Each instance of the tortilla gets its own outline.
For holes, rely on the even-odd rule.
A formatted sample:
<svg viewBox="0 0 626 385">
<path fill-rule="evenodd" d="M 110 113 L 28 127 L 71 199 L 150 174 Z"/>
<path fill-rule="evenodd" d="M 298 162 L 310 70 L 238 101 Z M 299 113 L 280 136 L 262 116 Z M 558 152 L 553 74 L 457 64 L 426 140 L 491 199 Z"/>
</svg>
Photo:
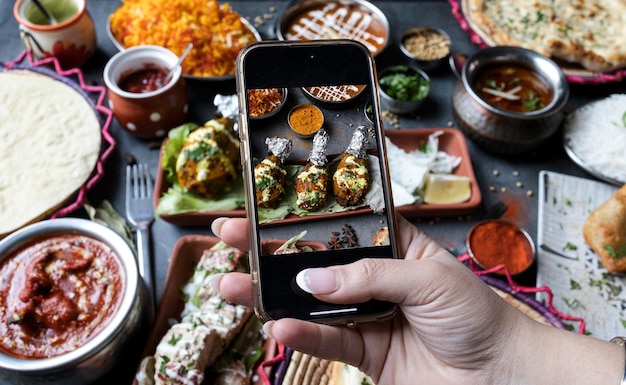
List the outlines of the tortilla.
<svg viewBox="0 0 626 385">
<path fill-rule="evenodd" d="M 56 210 L 86 182 L 98 161 L 101 145 L 101 127 L 95 111 L 84 97 L 72 87 L 50 77 L 25 70 L 0 72 L 0 155 L 0 233 L 1 237 L 28 224 L 43 218 Z"/>
</svg>

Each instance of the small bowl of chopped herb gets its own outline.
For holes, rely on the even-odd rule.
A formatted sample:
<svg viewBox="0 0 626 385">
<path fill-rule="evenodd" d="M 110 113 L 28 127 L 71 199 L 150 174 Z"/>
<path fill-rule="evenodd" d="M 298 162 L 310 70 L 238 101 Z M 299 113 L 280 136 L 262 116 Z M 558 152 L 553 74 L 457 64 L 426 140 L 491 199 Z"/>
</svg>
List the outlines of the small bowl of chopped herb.
<svg viewBox="0 0 626 385">
<path fill-rule="evenodd" d="M 401 65 L 396 65 L 387 68 L 381 71 L 378 80 L 382 109 L 397 114 L 408 114 L 417 110 L 422 104 L 427 97 L 430 91 L 430 79 L 426 73 L 420 69 L 411 66 Z"/>
</svg>

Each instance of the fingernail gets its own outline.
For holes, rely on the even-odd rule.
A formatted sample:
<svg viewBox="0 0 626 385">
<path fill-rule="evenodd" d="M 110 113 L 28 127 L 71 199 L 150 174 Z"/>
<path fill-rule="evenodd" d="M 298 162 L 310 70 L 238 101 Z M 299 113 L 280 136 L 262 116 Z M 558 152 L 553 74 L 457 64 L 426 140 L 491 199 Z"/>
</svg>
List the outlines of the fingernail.
<svg viewBox="0 0 626 385">
<path fill-rule="evenodd" d="M 308 268 L 310 269 L 305 269 L 299 272 L 296 277 L 296 282 L 299 287 L 306 292 L 312 294 L 329 294 L 336 290 L 336 283 L 335 274 L 332 270 L 325 268 Z"/>
<path fill-rule="evenodd" d="M 209 282 L 211 286 L 215 292 L 219 293 L 220 291 L 219 289 L 221 280 L 225 274 L 226 273 L 217 273 L 209 276 Z"/>
<path fill-rule="evenodd" d="M 216 237 L 220 237 L 220 235 L 221 229 L 224 223 L 228 218 L 226 217 L 219 217 L 214 220 L 211 224 L 211 230 Z"/>
<path fill-rule="evenodd" d="M 268 321 L 263 324 L 263 331 L 264 335 L 268 338 L 274 338 L 271 331 L 272 327 L 273 326 L 275 321 Z"/>
</svg>

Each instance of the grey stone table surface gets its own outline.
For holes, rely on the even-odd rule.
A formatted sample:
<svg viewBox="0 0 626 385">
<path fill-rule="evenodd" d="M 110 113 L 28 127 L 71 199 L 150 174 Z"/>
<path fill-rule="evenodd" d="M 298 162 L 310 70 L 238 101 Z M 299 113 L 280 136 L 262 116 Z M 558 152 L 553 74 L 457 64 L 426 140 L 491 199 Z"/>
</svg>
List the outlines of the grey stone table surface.
<svg viewBox="0 0 626 385">
<path fill-rule="evenodd" d="M 537 233 L 537 202 L 538 174 L 543 169 L 582 177 L 593 178 L 569 159 L 563 148 L 559 131 L 543 148 L 524 155 L 507 157 L 487 153 L 468 140 L 468 146 L 474 171 L 482 194 L 482 204 L 471 213 L 412 220 L 416 226 L 427 233 L 443 246 L 456 253 L 463 253 L 466 234 L 471 226 L 487 216 L 488 208 L 499 202 L 504 202 L 508 207 L 505 217 L 523 227 L 535 240 Z M 471 53 L 479 50 L 452 15 L 450 2 L 442 0 L 424 1 L 373 1 L 387 15 L 390 25 L 391 43 L 376 59 L 379 68 L 404 61 L 397 45 L 403 31 L 413 26 L 426 25 L 441 28 L 451 36 L 453 53 Z M 88 194 L 89 201 L 96 206 L 105 199 L 110 201 L 118 212 L 124 214 L 124 172 L 127 154 L 131 154 L 137 161 L 148 163 L 152 174 L 156 174 L 159 152 L 147 142 L 134 138 L 123 130 L 114 119 L 110 131 L 117 142 L 117 147 L 105 165 L 105 176 Z M 386 122 L 387 129 L 454 127 L 451 106 L 452 89 L 457 80 L 448 67 L 429 73 L 432 81 L 432 90 L 425 105 L 413 116 L 400 116 L 397 128 Z M 118 51 L 106 35 L 107 18 L 121 3 L 116 0 L 88 0 L 88 10 L 95 22 L 97 37 L 97 52 L 82 68 L 88 82 L 103 85 L 102 71 L 108 59 Z M 211 235 L 210 222 L 202 227 L 182 227 L 157 219 L 152 227 L 157 291 L 161 293 L 173 246 L 180 237 L 191 234 Z M 190 80 L 188 84 L 190 99 L 189 120 L 201 123 L 215 115 L 214 94 L 234 94 L 235 88 L 234 81 L 212 82 Z M 274 26 L 289 2 L 283 1 L 235 1 L 230 2 L 233 8 L 253 22 L 258 16 L 265 17 L 264 23 L 256 27 L 264 39 L 275 39 Z M 19 37 L 18 25 L 13 16 L 13 1 L 1 1 L 0 6 L 0 63 L 15 59 L 25 49 Z M 578 106 L 613 93 L 626 91 L 626 84 L 622 82 L 597 85 L 571 85 L 570 99 L 566 108 L 570 111 Z M 127 355 L 113 371 L 97 383 L 108 384 L 118 380 L 129 383 L 138 359 L 139 347 Z M 85 213 L 77 212 L 71 215 L 81 216 Z M 533 276 L 525 278 L 532 283 Z"/>
</svg>

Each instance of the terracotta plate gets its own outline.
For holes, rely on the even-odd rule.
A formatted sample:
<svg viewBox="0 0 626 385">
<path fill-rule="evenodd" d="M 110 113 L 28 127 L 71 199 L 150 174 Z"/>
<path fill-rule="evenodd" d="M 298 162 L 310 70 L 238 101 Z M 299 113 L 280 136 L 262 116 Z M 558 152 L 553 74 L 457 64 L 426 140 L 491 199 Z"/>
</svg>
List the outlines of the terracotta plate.
<svg viewBox="0 0 626 385">
<path fill-rule="evenodd" d="M 209 227 L 214 219 L 221 217 L 245 217 L 246 213 L 244 208 L 232 210 L 222 210 L 198 212 L 196 211 L 177 214 L 161 214 L 160 218 L 175 225 L 182 226 L 198 226 Z M 161 197 L 171 186 L 166 177 L 166 172 L 161 166 L 161 157 L 160 155 L 156 175 L 153 198 L 153 205 L 156 209 L 158 205 Z M 168 139 L 165 139 L 161 147 L 160 154 L 163 153 L 162 149 Z"/>
<path fill-rule="evenodd" d="M 181 288 L 191 277 L 194 271 L 195 266 L 199 260 L 203 252 L 218 243 L 219 239 L 215 237 L 199 235 L 188 235 L 180 238 L 175 245 L 173 249 L 166 276 L 164 290 L 161 297 L 154 322 L 151 329 L 142 357 L 153 354 L 160 340 L 170 327 L 169 319 L 178 319 L 184 307 L 184 300 L 181 292 Z M 273 355 L 275 350 L 275 341 L 269 339 L 265 345 L 267 354 Z M 261 359 L 267 359 L 272 356 L 267 356 Z"/>
<path fill-rule="evenodd" d="M 445 152 L 450 155 L 459 156 L 463 159 L 459 165 L 452 174 L 469 177 L 471 186 L 471 196 L 469 200 L 465 202 L 456 204 L 421 204 L 400 206 L 396 207 L 397 211 L 406 218 L 461 215 L 472 211 L 480 205 L 482 198 L 480 190 L 474 172 L 465 138 L 459 130 L 450 128 L 434 128 L 432 129 L 415 129 L 387 130 L 385 134 L 390 140 L 393 143 L 406 151 L 412 151 L 417 150 L 421 142 L 427 142 L 428 136 L 438 131 L 443 131 L 443 135 L 439 136 L 439 150 Z"/>
</svg>

